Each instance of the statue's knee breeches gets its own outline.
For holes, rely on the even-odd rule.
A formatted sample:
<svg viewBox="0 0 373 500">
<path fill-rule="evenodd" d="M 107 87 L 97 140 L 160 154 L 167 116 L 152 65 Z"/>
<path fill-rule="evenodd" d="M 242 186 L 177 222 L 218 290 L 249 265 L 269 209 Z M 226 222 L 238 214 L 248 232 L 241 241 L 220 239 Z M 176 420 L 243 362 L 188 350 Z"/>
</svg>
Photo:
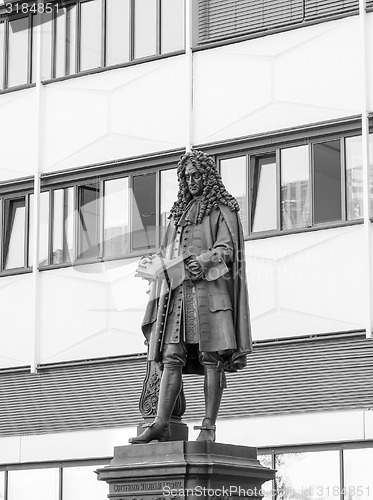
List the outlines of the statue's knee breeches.
<svg viewBox="0 0 373 500">
<path fill-rule="evenodd" d="M 162 353 L 162 362 L 165 367 L 172 369 L 178 369 L 182 370 L 186 363 L 186 359 L 187 353 L 184 344 L 180 342 L 181 343 L 165 344 Z"/>
<path fill-rule="evenodd" d="M 200 355 L 200 360 L 201 364 L 205 367 L 210 367 L 214 368 L 214 367 L 219 370 L 222 369 L 223 361 L 221 357 L 218 352 L 201 352 Z"/>
</svg>

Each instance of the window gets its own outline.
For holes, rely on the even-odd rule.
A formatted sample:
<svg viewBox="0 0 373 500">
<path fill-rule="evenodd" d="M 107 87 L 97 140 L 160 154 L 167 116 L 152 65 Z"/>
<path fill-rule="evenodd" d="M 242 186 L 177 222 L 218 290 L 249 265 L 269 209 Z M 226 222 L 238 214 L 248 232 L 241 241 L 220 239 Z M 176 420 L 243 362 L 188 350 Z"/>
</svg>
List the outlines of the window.
<svg viewBox="0 0 373 500">
<path fill-rule="evenodd" d="M 58 485 L 59 475 L 59 470 L 56 468 L 48 468 L 44 469 L 16 470 L 8 471 L 8 494 L 6 498 L 9 500 L 17 500 L 22 498 L 26 498 L 29 500 L 59 500 L 59 489 Z"/>
<path fill-rule="evenodd" d="M 184 46 L 184 0 L 162 0 L 161 5 L 161 53 L 166 53 L 176 51 L 182 49 Z"/>
<path fill-rule="evenodd" d="M 170 213 L 170 209 L 177 198 L 178 189 L 177 170 L 176 168 L 172 169 L 166 170 L 161 171 L 161 196 L 160 219 L 160 225 L 163 230 L 166 228 L 168 221 L 168 217 Z"/>
<path fill-rule="evenodd" d="M 44 191 L 41 195 L 41 226 L 40 267 L 67 265 L 91 262 L 104 259 L 114 259 L 126 257 L 130 255 L 151 252 L 159 245 L 161 232 L 168 222 L 167 216 L 172 205 L 177 197 L 178 186 L 176 168 L 166 169 L 158 167 L 149 172 L 139 171 L 122 176 L 115 174 L 110 176 L 104 172 L 102 177 L 98 176 L 91 181 L 74 185 L 61 185 Z M 157 196 L 157 186 L 161 186 L 161 193 Z"/>
<path fill-rule="evenodd" d="M 362 218 L 364 215 L 363 204 L 363 178 L 362 155 L 362 140 L 361 136 L 346 138 L 345 140 L 346 154 L 346 186 L 347 192 L 346 196 L 347 214 L 347 219 L 352 220 Z M 373 184 L 373 136 L 370 134 L 370 145 L 369 149 L 370 157 L 369 161 L 370 165 L 370 193 L 371 201 L 370 214 L 372 214 Z"/>
<path fill-rule="evenodd" d="M 117 179 L 105 181 L 104 186 L 104 256 L 113 258 L 130 253 L 130 236 L 129 213 L 129 193 L 128 178 Z"/>
<path fill-rule="evenodd" d="M 226 39 L 234 40 L 236 36 L 258 34 L 280 28 L 289 28 L 293 24 L 299 25 L 321 19 L 329 20 L 332 16 L 347 15 L 358 12 L 358 0 L 345 0 L 341 2 L 333 0 L 278 0 L 274 2 L 267 0 L 232 0 L 228 2 L 221 0 L 200 0 L 198 8 L 199 20 L 199 44 Z"/>
<path fill-rule="evenodd" d="M 5 473 L 4 471 L 0 471 L 0 500 L 4 500 L 5 496 Z"/>
<path fill-rule="evenodd" d="M 253 157 L 251 164 L 251 227 L 253 233 L 277 229 L 278 212 L 277 208 L 278 204 L 277 199 L 277 167 L 275 155 L 260 157 Z"/>
<path fill-rule="evenodd" d="M 35 81 L 35 46 L 33 51 L 34 25 L 36 16 L 31 15 L 8 19 L 0 20 L 0 90 L 30 84 Z"/>
<path fill-rule="evenodd" d="M 314 171 L 314 224 L 332 221 L 338 221 L 342 220 L 342 198 L 341 181 L 342 177 L 341 162 L 341 148 L 340 139 L 313 145 Z"/>
<path fill-rule="evenodd" d="M 345 500 L 355 500 L 362 499 L 367 500 L 372 495 L 373 487 L 373 479 L 371 471 L 371 466 L 373 458 L 373 448 L 366 448 L 364 449 L 350 449 L 344 450 L 344 478 Z"/>
<path fill-rule="evenodd" d="M 74 245 L 73 241 L 74 233 L 74 188 L 70 187 L 71 188 L 58 189 L 53 192 L 53 216 L 52 251 L 52 264 L 59 264 L 71 262 L 73 259 L 73 251 Z"/>
<path fill-rule="evenodd" d="M 107 35 L 106 48 L 106 63 L 108 66 L 130 61 L 130 0 L 107 0 L 106 5 L 106 31 Z"/>
<path fill-rule="evenodd" d="M 78 224 L 78 250 L 77 259 L 83 259 L 97 257 L 100 255 L 100 185 L 99 182 L 81 186 L 78 187 L 78 215 L 79 219 Z"/>
<path fill-rule="evenodd" d="M 295 447 L 290 451 L 283 452 L 279 449 L 268 454 L 258 454 L 258 458 L 263 466 L 276 469 L 275 482 L 269 481 L 264 484 L 262 490 L 265 500 L 287 500 L 302 499 L 315 500 L 320 499 L 331 500 L 337 498 L 344 498 L 344 500 L 368 500 L 372 495 L 373 481 L 371 471 L 371 465 L 373 457 L 372 443 L 368 443 L 368 447 L 357 448 L 353 443 L 348 445 L 340 444 L 334 447 L 324 446 L 320 449 L 314 449 L 311 445 L 304 448 Z"/>
<path fill-rule="evenodd" d="M 335 450 L 330 451 L 293 453 L 280 454 L 276 455 L 275 468 L 277 470 L 276 477 L 276 488 L 283 500 L 306 495 L 311 499 L 322 498 L 326 500 L 330 500 L 334 499 L 333 487 L 339 487 L 339 476 L 340 472 L 339 463 L 339 453 Z"/>
<path fill-rule="evenodd" d="M 0 90 L 3 90 L 5 87 L 4 77 L 5 75 L 4 69 L 5 59 L 5 23 L 1 21 L 0 22 Z"/>
<path fill-rule="evenodd" d="M 46 264 L 48 260 L 48 254 L 49 248 L 48 244 L 49 230 L 49 192 L 48 191 L 40 193 L 40 210 L 39 208 L 40 216 L 39 245 L 39 264 Z M 33 263 L 33 231 L 34 219 L 33 221 L 34 213 L 34 196 L 32 193 L 29 197 L 29 235 L 28 266 L 31 267 Z"/>
<path fill-rule="evenodd" d="M 26 201 L 25 197 L 20 198 L 4 200 L 4 232 L 3 255 L 3 267 L 5 270 L 10 269 L 20 268 L 25 266 L 25 252 L 26 230 Z"/>
<path fill-rule="evenodd" d="M 281 150 L 281 225 L 282 229 L 293 229 L 306 227 L 311 224 L 310 199 L 310 190 L 308 158 L 308 150 L 307 146 L 298 146 L 300 147 L 289 148 Z"/>
<path fill-rule="evenodd" d="M 99 67 L 101 64 L 101 37 L 101 21 L 102 15 L 101 11 L 102 5 L 102 0 L 88 0 L 90 1 L 85 1 L 80 4 L 80 71 L 86 70 Z"/>
<path fill-rule="evenodd" d="M 135 59 L 156 54 L 157 50 L 157 6 L 155 0 L 137 0 L 134 4 L 135 8 L 135 17 L 134 32 L 135 40 L 134 47 Z"/>
<path fill-rule="evenodd" d="M 184 0 L 77 0 L 66 6 L 62 4 L 53 10 L 52 36 L 44 38 L 43 70 L 43 80 L 67 76 L 78 72 L 130 62 L 136 59 L 177 51 L 184 50 Z M 45 24 L 49 21 L 45 18 Z"/>
<path fill-rule="evenodd" d="M 90 500 L 101 500 L 107 496 L 108 486 L 104 481 L 97 481 L 97 477 L 94 471 L 99 467 L 97 466 L 64 467 L 63 470 L 62 493 L 63 491 L 62 500 L 75 500 L 78 498 L 86 498 Z"/>
<path fill-rule="evenodd" d="M 231 194 L 235 196 L 241 207 L 240 214 L 246 235 L 276 234 L 280 231 L 298 230 L 318 225 L 323 226 L 348 221 L 357 220 L 363 217 L 362 165 L 361 136 L 341 137 L 322 142 L 309 140 L 306 144 L 296 145 L 289 147 L 279 148 L 272 152 L 264 153 L 249 150 L 245 155 L 220 158 L 220 169 L 223 181 Z M 373 133 L 370 137 L 371 146 L 370 151 L 370 179 L 371 213 L 373 212 Z"/>
<path fill-rule="evenodd" d="M 240 206 L 240 216 L 245 236 L 248 231 L 248 222 L 247 217 L 248 209 L 247 205 L 248 199 L 248 195 L 247 188 L 248 184 L 247 179 L 247 156 L 240 156 L 235 158 L 223 159 L 220 162 L 220 172 L 225 186 L 229 193 L 235 196 Z"/>
<path fill-rule="evenodd" d="M 144 250 L 153 248 L 156 244 L 156 190 L 155 173 L 150 174 L 133 176 L 132 215 L 132 250 Z"/>
</svg>

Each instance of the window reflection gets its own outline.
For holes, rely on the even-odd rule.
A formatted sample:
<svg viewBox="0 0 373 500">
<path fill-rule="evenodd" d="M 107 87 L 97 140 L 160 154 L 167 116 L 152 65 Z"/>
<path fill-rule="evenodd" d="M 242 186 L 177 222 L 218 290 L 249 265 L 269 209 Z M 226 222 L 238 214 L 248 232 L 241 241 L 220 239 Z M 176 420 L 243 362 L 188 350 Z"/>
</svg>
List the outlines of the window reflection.
<svg viewBox="0 0 373 500">
<path fill-rule="evenodd" d="M 184 48 L 184 0 L 162 0 L 161 17 L 161 52 L 165 53 L 179 50 Z"/>
<path fill-rule="evenodd" d="M 170 210 L 177 198 L 178 189 L 177 170 L 176 168 L 173 169 L 161 171 L 161 192 L 160 225 L 163 233 L 168 223 L 168 217 L 170 213 Z"/>
<path fill-rule="evenodd" d="M 18 500 L 22 499 L 33 500 L 59 500 L 59 470 L 56 468 L 47 468 L 44 469 L 18 470 L 8 471 L 8 493 L 7 500 Z"/>
<path fill-rule="evenodd" d="M 47 265 L 49 262 L 49 246 L 48 242 L 49 234 L 49 191 L 40 193 L 40 220 L 39 243 L 39 265 Z M 33 239 L 34 233 L 33 229 L 34 225 L 34 196 L 32 193 L 29 197 L 29 240 L 28 261 L 28 265 L 32 267 L 33 261 Z"/>
<path fill-rule="evenodd" d="M 134 2 L 135 14 L 135 21 L 134 26 L 135 44 L 134 49 L 135 59 L 156 54 L 157 50 L 157 31 L 156 27 L 157 11 L 156 13 L 157 3 L 153 0 L 137 0 Z"/>
<path fill-rule="evenodd" d="M 360 136 L 354 137 L 346 138 L 346 193 L 347 219 L 352 220 L 364 217 L 363 200 L 363 178 L 362 155 L 362 137 Z M 369 157 L 370 187 L 370 198 L 371 200 L 370 213 L 372 213 L 373 203 L 373 136 L 369 135 Z"/>
<path fill-rule="evenodd" d="M 104 252 L 105 256 L 110 257 L 120 256 L 130 252 L 129 207 L 128 178 L 109 180 L 105 182 L 104 211 Z"/>
<path fill-rule="evenodd" d="M 28 83 L 28 50 L 29 28 L 29 17 L 24 17 L 9 21 L 8 53 L 8 87 L 20 85 Z"/>
<path fill-rule="evenodd" d="M 247 169 L 247 156 L 241 156 L 239 157 L 221 160 L 220 165 L 222 179 L 224 184 L 227 189 L 238 201 L 240 208 L 239 212 L 244 231 L 244 234 L 247 234 L 247 217 L 248 209 L 247 211 L 248 200 L 247 179 L 246 175 Z"/>
<path fill-rule="evenodd" d="M 252 232 L 256 232 L 277 229 L 277 175 L 276 156 L 272 155 L 267 157 L 258 157 L 253 159 L 251 171 L 252 201 L 251 199 L 251 214 Z"/>
<path fill-rule="evenodd" d="M 94 183 L 79 187 L 79 239 L 78 258 L 86 258 L 97 257 L 100 252 L 100 220 L 99 191 L 99 183 Z"/>
<path fill-rule="evenodd" d="M 107 36 L 106 45 L 106 65 L 114 65 L 122 62 L 126 62 L 130 60 L 130 0 L 107 0 L 106 7 Z"/>
<path fill-rule="evenodd" d="M 132 232 L 132 250 L 149 249 L 154 247 L 156 243 L 156 177 L 155 173 L 150 173 L 152 174 L 133 176 L 133 183 L 132 212 L 132 222 L 131 226 Z"/>
<path fill-rule="evenodd" d="M 5 223 L 4 246 L 4 269 L 10 269 L 24 267 L 25 229 L 25 198 L 18 198 L 20 199 L 5 200 L 4 207 L 5 215 L 4 219 Z"/>
<path fill-rule="evenodd" d="M 337 486 L 339 492 L 339 452 L 335 450 L 331 451 L 313 452 L 298 453 L 276 454 L 275 467 L 277 469 L 276 482 L 277 500 L 335 500 L 335 490 L 332 489 Z"/>
<path fill-rule="evenodd" d="M 342 216 L 341 207 L 341 161 L 340 140 L 325 142 L 326 143 L 315 144 L 313 148 L 314 162 L 314 222 L 318 223 L 341 220 Z"/>
<path fill-rule="evenodd" d="M 107 484 L 103 481 L 97 481 L 97 477 L 94 472 L 98 467 L 102 467 L 102 465 L 98 466 L 66 467 L 63 470 L 63 500 L 75 500 L 79 498 L 93 500 L 101 500 L 107 496 Z"/>
<path fill-rule="evenodd" d="M 308 227 L 311 223 L 310 202 L 309 168 L 308 165 L 308 146 L 299 146 L 301 147 L 290 148 L 281 150 L 281 207 L 282 229 L 289 229 Z"/>
<path fill-rule="evenodd" d="M 343 454 L 344 458 L 344 496 L 345 500 L 369 500 L 373 494 L 373 477 L 372 473 L 373 453 L 373 448 L 367 448 L 365 449 L 354 449 L 344 450 Z"/>
<path fill-rule="evenodd" d="M 81 3 L 80 36 L 80 70 L 82 71 L 99 67 L 101 64 L 101 4 L 100 0 L 90 0 L 85 2 Z"/>
<path fill-rule="evenodd" d="M 73 198 L 74 192 L 73 188 L 67 188 L 54 191 L 53 214 L 53 242 L 52 246 L 53 250 L 52 261 L 53 264 L 59 264 L 69 262 L 71 261 L 73 253 L 73 226 L 74 222 L 73 205 Z"/>
<path fill-rule="evenodd" d="M 270 480 L 265 482 L 262 486 L 261 490 L 263 495 L 263 499 L 266 500 L 272 500 L 273 482 L 274 481 Z M 269 455 L 258 455 L 258 459 L 262 466 L 272 469 L 272 455 L 267 454 Z"/>
</svg>

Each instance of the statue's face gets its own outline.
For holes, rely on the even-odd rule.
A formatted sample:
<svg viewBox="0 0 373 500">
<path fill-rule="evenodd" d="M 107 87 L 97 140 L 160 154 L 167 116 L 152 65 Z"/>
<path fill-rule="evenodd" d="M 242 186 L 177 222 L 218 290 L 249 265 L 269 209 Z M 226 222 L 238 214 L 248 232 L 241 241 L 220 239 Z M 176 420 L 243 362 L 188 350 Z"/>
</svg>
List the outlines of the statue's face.
<svg viewBox="0 0 373 500">
<path fill-rule="evenodd" d="M 185 175 L 186 181 L 188 185 L 189 190 L 193 197 L 200 196 L 203 192 L 203 181 L 202 174 L 198 171 L 196 167 L 193 166 L 191 162 L 188 162 L 185 169 Z"/>
</svg>

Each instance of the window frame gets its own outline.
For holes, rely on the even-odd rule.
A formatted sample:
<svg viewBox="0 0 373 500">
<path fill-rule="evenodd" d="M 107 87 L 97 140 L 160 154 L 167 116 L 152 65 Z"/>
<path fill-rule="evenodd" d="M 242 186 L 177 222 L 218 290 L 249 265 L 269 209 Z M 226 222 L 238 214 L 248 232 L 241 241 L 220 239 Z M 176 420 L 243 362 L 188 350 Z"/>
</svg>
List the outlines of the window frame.
<svg viewBox="0 0 373 500">
<path fill-rule="evenodd" d="M 363 217 L 351 220 L 347 219 L 347 194 L 346 171 L 346 138 L 361 136 L 361 130 L 357 127 L 346 127 L 346 130 L 338 130 L 331 132 L 327 130 L 319 129 L 317 134 L 313 137 L 300 137 L 297 133 L 295 137 L 291 137 L 291 133 L 277 141 L 272 141 L 268 138 L 264 146 L 260 139 L 257 144 L 250 145 L 251 141 L 241 142 L 236 147 L 233 145 L 227 148 L 226 144 L 204 147 L 199 145 L 197 149 L 203 149 L 207 154 L 214 155 L 220 172 L 220 164 L 221 160 L 242 156 L 246 156 L 248 167 L 247 179 L 248 199 L 248 210 L 247 214 L 249 230 L 245 236 L 246 240 L 260 239 L 271 237 L 346 226 L 363 223 Z M 301 146 L 308 146 L 308 163 L 310 198 L 310 224 L 306 227 L 290 229 L 282 229 L 281 210 L 281 150 Z M 314 208 L 314 158 L 313 145 L 329 142 L 339 140 L 340 146 L 341 192 L 341 220 L 315 223 Z M 276 154 L 277 176 L 276 180 L 277 212 L 277 228 L 252 233 L 252 199 L 251 172 L 256 158 L 269 156 L 272 154 Z M 224 148 L 230 152 L 219 152 Z"/>
<path fill-rule="evenodd" d="M 161 205 L 160 179 L 162 171 L 175 169 L 175 177 L 178 160 L 182 152 L 177 155 L 173 155 L 169 158 L 161 158 L 158 164 L 154 165 L 154 161 L 149 160 L 149 164 L 131 165 L 127 169 L 120 165 L 110 172 L 104 167 L 89 175 L 82 174 L 77 180 L 74 175 L 66 179 L 51 179 L 52 182 L 45 183 L 42 176 L 42 191 L 49 191 L 49 224 L 48 247 L 48 264 L 38 266 L 40 271 L 65 267 L 132 258 L 154 253 L 159 248 L 161 240 L 161 225 L 160 221 Z M 131 228 L 132 218 L 132 205 L 130 198 L 128 215 L 130 228 L 130 252 L 121 255 L 105 256 L 104 226 L 105 220 L 104 198 L 106 181 L 124 178 L 128 178 L 128 192 L 133 190 L 133 177 L 155 173 L 156 206 L 155 223 L 155 245 L 148 249 L 132 250 L 132 232 Z M 100 205 L 99 226 L 100 251 L 98 257 L 78 258 L 79 226 L 78 222 L 79 200 L 79 187 L 96 182 L 100 183 L 99 200 Z M 53 249 L 54 191 L 69 188 L 74 187 L 74 204 L 73 208 L 74 214 L 74 241 L 73 246 L 74 260 L 53 265 Z"/>
<path fill-rule="evenodd" d="M 35 86 L 35 82 L 33 82 L 33 64 L 36 64 L 36 61 L 33 61 L 34 25 L 34 19 L 37 15 L 31 12 L 27 14 L 20 12 L 13 12 L 7 15 L 0 15 L 0 23 L 4 23 L 4 44 L 2 58 L 3 56 L 2 81 L 0 84 L 0 94 L 15 90 L 19 90 Z M 21 19 L 26 17 L 28 21 L 28 27 L 27 63 L 26 74 L 27 72 L 27 82 L 9 87 L 9 23 L 15 20 Z"/>
</svg>

